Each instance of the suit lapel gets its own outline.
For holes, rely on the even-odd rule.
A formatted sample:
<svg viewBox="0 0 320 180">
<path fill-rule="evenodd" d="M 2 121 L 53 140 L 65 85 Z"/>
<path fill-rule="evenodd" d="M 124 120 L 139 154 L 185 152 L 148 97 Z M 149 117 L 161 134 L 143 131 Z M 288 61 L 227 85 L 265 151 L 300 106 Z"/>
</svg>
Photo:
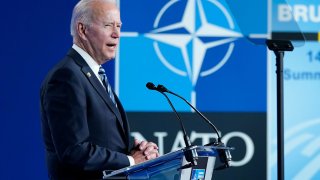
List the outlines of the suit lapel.
<svg viewBox="0 0 320 180">
<path fill-rule="evenodd" d="M 124 128 L 122 125 L 122 120 L 121 115 L 119 111 L 115 105 L 112 101 L 110 97 L 108 96 L 106 91 L 103 86 L 97 78 L 94 73 L 85 61 L 75 50 L 71 49 L 68 54 L 73 58 L 76 63 L 80 66 L 82 71 L 87 78 L 90 83 L 107 105 L 112 111 L 116 116 L 118 121 L 120 124 L 124 132 L 125 132 Z"/>
<path fill-rule="evenodd" d="M 130 133 L 129 135 L 130 130 L 129 125 L 126 114 L 122 105 L 117 95 L 114 92 L 115 100 L 117 103 L 119 111 L 121 114 L 121 115 L 123 122 L 123 126 L 125 134 L 125 135 L 127 142 L 127 147 L 129 148 L 129 141 Z M 129 151 L 129 150 L 128 148 L 128 153 Z"/>
</svg>

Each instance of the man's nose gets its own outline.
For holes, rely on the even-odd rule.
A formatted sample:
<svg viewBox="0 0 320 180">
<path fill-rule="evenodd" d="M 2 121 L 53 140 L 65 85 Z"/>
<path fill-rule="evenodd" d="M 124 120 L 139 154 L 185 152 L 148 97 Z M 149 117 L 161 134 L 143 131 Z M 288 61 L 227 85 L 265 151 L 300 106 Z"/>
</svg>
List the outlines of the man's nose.
<svg viewBox="0 0 320 180">
<path fill-rule="evenodd" d="M 120 36 L 120 30 L 116 28 L 113 30 L 111 37 L 112 36 L 114 38 L 119 38 Z"/>
</svg>

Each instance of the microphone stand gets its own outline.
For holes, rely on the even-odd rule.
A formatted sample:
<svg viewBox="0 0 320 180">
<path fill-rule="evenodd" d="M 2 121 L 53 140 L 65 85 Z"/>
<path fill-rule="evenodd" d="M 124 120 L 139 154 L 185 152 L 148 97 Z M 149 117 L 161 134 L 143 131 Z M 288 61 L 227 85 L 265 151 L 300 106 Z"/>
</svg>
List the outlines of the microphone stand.
<svg viewBox="0 0 320 180">
<path fill-rule="evenodd" d="M 221 141 L 221 137 L 216 127 L 200 112 L 191 104 L 184 98 L 181 96 L 169 90 L 164 86 L 159 84 L 156 88 L 157 91 L 162 93 L 167 92 L 178 97 L 188 104 L 191 108 L 207 122 L 214 130 L 218 137 L 218 141 L 216 142 L 210 143 L 205 146 L 213 145 L 217 147 L 222 147 L 222 148 L 226 147 L 224 143 Z M 220 158 L 220 159 L 223 164 L 222 166 L 215 168 L 215 170 L 219 170 L 224 169 L 230 167 L 230 162 L 232 158 L 231 154 L 229 150 L 230 149 L 220 149 L 216 150 L 218 151 Z"/>
<path fill-rule="evenodd" d="M 185 151 L 184 149 L 184 154 L 187 162 L 190 162 L 178 169 L 183 169 L 191 167 L 197 165 L 197 161 L 196 161 L 198 157 L 196 150 L 191 144 L 190 138 L 189 137 L 186 132 L 185 128 L 180 117 L 180 116 L 174 107 L 168 96 L 163 92 L 157 89 L 154 85 L 154 84 L 149 82 L 146 86 L 147 86 L 147 88 L 151 90 L 155 90 L 159 92 L 163 95 L 164 95 L 168 102 L 170 106 L 176 115 L 178 120 L 179 120 L 181 128 L 183 132 L 184 141 L 186 146 Z"/>
<path fill-rule="evenodd" d="M 276 56 L 276 64 L 277 68 L 276 72 L 277 76 L 277 158 L 278 162 L 277 169 L 277 174 L 278 180 L 284 180 L 284 112 L 283 83 L 283 62 L 284 52 L 287 51 L 293 51 L 294 48 L 291 42 L 287 40 L 267 40 L 266 43 L 269 49 L 273 51 L 275 51 L 274 52 Z"/>
<path fill-rule="evenodd" d="M 218 130 L 210 120 L 209 120 L 200 112 L 190 103 L 184 98 L 181 96 L 171 91 L 170 91 L 162 85 L 159 84 L 157 87 L 161 91 L 167 92 L 178 97 L 188 104 L 195 112 L 199 115 L 213 128 L 216 133 L 218 137 L 218 142 L 221 142 L 221 137 L 219 132 L 218 131 Z"/>
</svg>

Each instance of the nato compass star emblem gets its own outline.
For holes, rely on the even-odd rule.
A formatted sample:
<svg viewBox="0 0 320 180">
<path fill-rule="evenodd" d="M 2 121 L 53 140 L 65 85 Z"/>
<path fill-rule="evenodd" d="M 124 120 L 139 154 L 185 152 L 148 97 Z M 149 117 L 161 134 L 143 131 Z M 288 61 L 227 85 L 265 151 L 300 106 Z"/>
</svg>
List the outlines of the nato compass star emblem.
<svg viewBox="0 0 320 180">
<path fill-rule="evenodd" d="M 234 46 L 234 41 L 243 36 L 241 33 L 234 31 L 235 27 L 233 20 L 228 12 L 222 4 L 215 0 L 208 0 L 209 4 L 216 6 L 219 10 L 224 15 L 229 27 L 223 27 L 210 23 L 207 18 L 208 13 L 205 10 L 201 0 L 188 0 L 183 13 L 181 21 L 160 27 L 160 23 L 161 19 L 165 14 L 169 8 L 174 7 L 175 4 L 179 2 L 178 0 L 172 0 L 167 3 L 159 12 L 153 24 L 154 30 L 144 35 L 154 41 L 153 45 L 157 55 L 162 63 L 170 70 L 179 75 L 184 76 L 188 76 L 194 88 L 196 86 L 198 78 L 210 75 L 220 69 L 227 61 L 232 53 Z M 207 50 L 225 44 L 229 44 L 226 53 L 222 59 L 210 69 L 200 72 L 204 61 Z M 179 49 L 182 55 L 185 67 L 184 71 L 176 67 L 169 61 L 170 58 L 163 55 L 159 46 L 159 43 L 174 47 Z M 192 104 L 195 105 L 196 100 L 195 92 L 192 92 L 191 99 Z M 214 36 L 214 40 L 210 41 L 203 41 L 203 38 L 209 38 Z M 183 33 L 179 32 L 182 28 L 185 30 Z"/>
</svg>

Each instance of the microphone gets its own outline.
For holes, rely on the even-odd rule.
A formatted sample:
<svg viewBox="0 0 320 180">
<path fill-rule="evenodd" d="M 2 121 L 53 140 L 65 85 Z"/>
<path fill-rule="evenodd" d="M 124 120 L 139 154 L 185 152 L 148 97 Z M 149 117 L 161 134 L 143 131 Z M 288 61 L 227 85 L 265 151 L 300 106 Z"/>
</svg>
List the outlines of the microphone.
<svg viewBox="0 0 320 180">
<path fill-rule="evenodd" d="M 150 90 L 157 90 L 157 89 L 153 83 L 152 82 L 148 82 L 146 85 L 146 87 Z"/>
<path fill-rule="evenodd" d="M 187 134 L 185 128 L 181 119 L 178 113 L 174 107 L 168 96 L 162 91 L 157 88 L 152 82 L 148 82 L 146 85 L 146 87 L 150 90 L 155 90 L 159 92 L 163 95 L 164 95 L 172 109 L 176 115 L 178 120 L 179 120 L 181 128 L 183 132 L 184 141 L 186 145 L 186 151 L 184 151 L 186 159 L 191 164 L 187 164 L 180 168 L 180 169 L 189 168 L 189 167 L 197 165 L 197 164 L 196 160 L 198 156 L 196 150 L 193 148 L 192 147 L 190 139 Z"/>
<path fill-rule="evenodd" d="M 207 144 L 208 145 L 216 145 L 214 146 L 223 148 L 226 147 L 224 143 L 221 141 L 221 137 L 215 125 L 209 120 L 200 112 L 191 104 L 184 98 L 181 96 L 169 90 L 163 85 L 159 84 L 156 88 L 154 85 L 154 88 L 160 92 L 164 93 L 166 92 L 178 97 L 188 104 L 191 108 L 209 124 L 214 130 L 218 137 L 218 142 L 215 142 Z M 224 165 L 221 166 L 216 168 L 216 170 L 219 170 L 224 169 L 230 167 L 230 162 L 232 158 L 231 154 L 229 150 L 230 149 L 218 149 L 218 153 L 220 157 L 220 159 Z"/>
</svg>

